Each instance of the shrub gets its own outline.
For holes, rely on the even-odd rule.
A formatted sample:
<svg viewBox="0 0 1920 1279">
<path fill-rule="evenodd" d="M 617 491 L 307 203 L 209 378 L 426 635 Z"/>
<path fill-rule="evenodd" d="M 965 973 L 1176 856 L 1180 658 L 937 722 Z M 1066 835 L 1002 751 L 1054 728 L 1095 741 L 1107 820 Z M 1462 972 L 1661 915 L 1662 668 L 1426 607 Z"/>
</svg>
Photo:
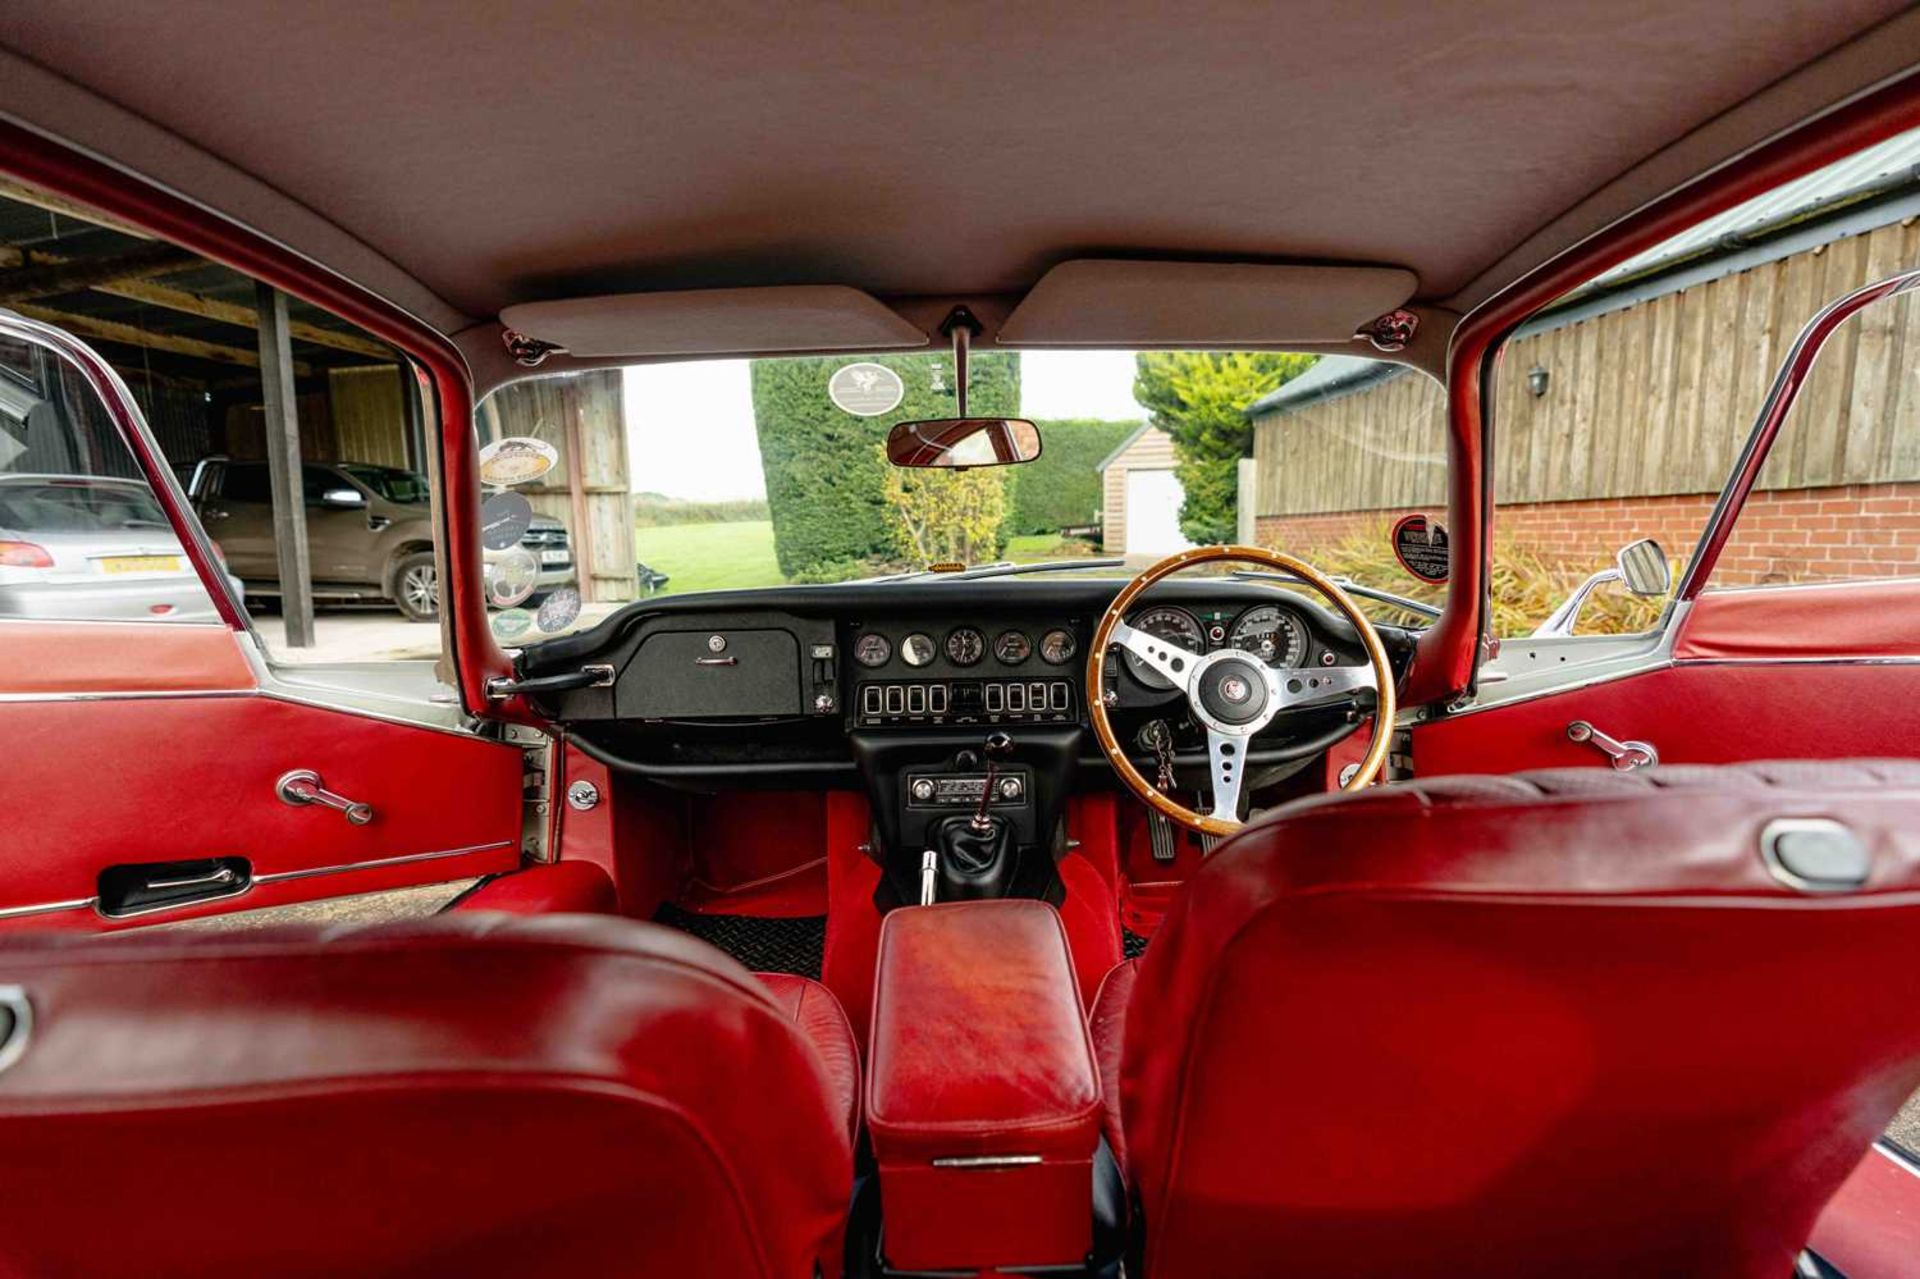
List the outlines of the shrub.
<svg viewBox="0 0 1920 1279">
<path fill-rule="evenodd" d="M 657 493 L 637 493 L 633 497 L 635 527 L 658 527 L 688 524 L 729 523 L 768 520 L 768 508 L 765 499 L 744 499 L 717 501 L 703 501 L 671 498 Z"/>
<path fill-rule="evenodd" d="M 1010 506 L 1007 533 L 1018 536 L 1056 532 L 1063 528 L 1098 522 L 1102 503 L 1101 479 L 1095 468 L 1139 426 L 1139 422 L 1069 419 L 1037 422 L 1044 443 L 1040 459 L 1012 468 L 1007 490 Z"/>
<path fill-rule="evenodd" d="M 887 509 L 897 551 L 919 566 L 943 562 L 970 564 L 997 559 L 1003 544 L 1007 486 L 1006 467 L 983 467 L 957 471 L 889 467 L 886 480 Z"/>
<path fill-rule="evenodd" d="M 951 355 L 916 354 L 869 357 L 835 357 L 753 361 L 751 366 L 752 396 L 777 558 L 782 574 L 797 580 L 826 562 L 884 559 L 896 552 L 895 530 L 887 512 L 886 489 L 889 467 L 879 449 L 892 425 L 907 419 L 951 416 L 956 410 L 953 396 L 932 389 L 936 369 L 945 388 L 955 385 Z M 903 380 L 905 395 L 892 414 L 862 419 L 839 410 L 827 395 L 827 382 L 838 368 L 857 362 L 881 363 Z M 1016 414 L 1019 402 L 1018 355 L 987 351 L 972 355 L 969 411 L 977 415 Z"/>
</svg>

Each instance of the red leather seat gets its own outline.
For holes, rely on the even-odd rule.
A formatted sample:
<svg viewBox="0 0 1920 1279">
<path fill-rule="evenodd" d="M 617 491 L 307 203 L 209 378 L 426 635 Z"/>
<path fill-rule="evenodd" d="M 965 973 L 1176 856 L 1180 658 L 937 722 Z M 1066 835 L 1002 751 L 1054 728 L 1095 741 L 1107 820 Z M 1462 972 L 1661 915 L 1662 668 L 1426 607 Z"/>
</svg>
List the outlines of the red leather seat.
<svg viewBox="0 0 1920 1279">
<path fill-rule="evenodd" d="M 578 859 L 530 866 L 481 881 L 446 907 L 451 911 L 501 911 L 517 914 L 566 913 L 616 914 L 618 910 L 617 892 L 608 874 L 596 864 Z"/>
<path fill-rule="evenodd" d="M 0 1275 L 685 1275 L 802 1277 L 839 1274 L 850 1186 L 857 1061 L 848 1025 L 822 987 L 796 978 L 757 979 L 708 946 L 666 928 L 603 917 L 470 914 L 368 929 L 159 934 L 93 939 L 38 937 L 0 942 L 0 1006 L 13 985 L 32 1005 L 23 1049 L 0 1077 Z"/>
<path fill-rule="evenodd" d="M 1495 778 L 1452 777 L 1290 805 L 1223 845 L 1177 901 L 1142 959 L 1109 977 L 1093 1015 L 1096 1045 L 1119 1110 L 1148 1279 L 1248 1275 L 1788 1275 L 1819 1211 L 1920 1079 L 1920 1025 L 1910 993 L 1920 962 L 1920 763 L 1892 761 L 1665 768 L 1635 775 L 1575 769 Z M 1869 869 L 1857 891 L 1816 892 L 1796 867 L 1824 878 L 1851 861 Z M 1820 819 L 1842 827 L 1777 827 L 1777 818 Z M 1780 838 L 1771 864 L 1761 845 L 1769 828 Z"/>
</svg>

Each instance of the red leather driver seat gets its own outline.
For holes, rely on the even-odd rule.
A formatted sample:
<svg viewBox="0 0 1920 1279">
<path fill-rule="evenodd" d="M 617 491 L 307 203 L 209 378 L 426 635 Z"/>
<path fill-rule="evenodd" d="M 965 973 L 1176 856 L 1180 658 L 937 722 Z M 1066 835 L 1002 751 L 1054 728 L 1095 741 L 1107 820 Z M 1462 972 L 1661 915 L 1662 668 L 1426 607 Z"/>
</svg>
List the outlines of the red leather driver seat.
<svg viewBox="0 0 1920 1279">
<path fill-rule="evenodd" d="M 1141 1220 L 1146 1279 L 1293 1273 L 1321 1276 L 1788 1275 L 1820 1209 L 1920 1080 L 1920 1023 L 1911 996 L 1920 961 L 1920 763 L 1886 761 L 1445 778 L 1287 806 L 1222 846 L 1186 889 L 1139 962 L 1114 971 L 1095 1006 L 1094 1030 Z"/>
<path fill-rule="evenodd" d="M 177 1276 L 810 1276 L 839 1274 L 851 1178 L 856 1060 L 847 1024 L 823 988 L 791 978 L 769 987 L 711 947 L 670 929 L 612 918 L 470 914 L 377 928 L 17 939 L 0 944 L 0 1005 L 26 996 L 32 1017 L 17 1058 L 0 1070 L 0 1275 Z"/>
</svg>

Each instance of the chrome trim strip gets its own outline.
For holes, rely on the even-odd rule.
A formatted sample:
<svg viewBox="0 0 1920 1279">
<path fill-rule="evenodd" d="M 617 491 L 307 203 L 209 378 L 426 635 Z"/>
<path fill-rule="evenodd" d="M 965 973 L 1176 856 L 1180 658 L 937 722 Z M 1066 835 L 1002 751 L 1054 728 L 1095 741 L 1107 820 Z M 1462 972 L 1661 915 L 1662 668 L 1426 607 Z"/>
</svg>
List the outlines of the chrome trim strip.
<svg viewBox="0 0 1920 1279">
<path fill-rule="evenodd" d="M 0 908 L 0 920 L 24 917 L 70 910 L 91 908 L 97 901 L 96 897 L 85 898 L 46 903 Z"/>
<path fill-rule="evenodd" d="M 950 1157 L 936 1157 L 931 1162 L 932 1166 L 939 1168 L 966 1169 L 987 1169 L 1038 1165 L 1043 1161 L 1040 1155 L 1028 1154 L 1021 1155 Z"/>
<path fill-rule="evenodd" d="M 38 693 L 0 693 L 0 703 L 73 702 L 97 702 L 175 698 L 229 698 L 259 696 L 261 691 L 254 689 L 213 689 L 203 690 L 185 689 L 181 690 L 154 690 L 76 691 Z"/>
<path fill-rule="evenodd" d="M 254 885 L 284 882 L 353 871 L 403 865 L 499 849 L 516 847 L 516 841 L 502 840 L 488 843 L 451 849 L 350 863 L 257 875 L 251 880 Z"/>
<path fill-rule="evenodd" d="M 24 988 L 16 984 L 0 985 L 0 1007 L 6 1008 L 11 1014 L 6 1036 L 0 1043 L 0 1073 L 15 1065 L 27 1049 L 34 1023 L 32 1004 Z"/>
<path fill-rule="evenodd" d="M 1882 1140 L 1875 1143 L 1873 1149 L 1902 1169 L 1915 1176 L 1920 1178 L 1920 1164 L 1916 1163 L 1903 1152 Z"/>
</svg>

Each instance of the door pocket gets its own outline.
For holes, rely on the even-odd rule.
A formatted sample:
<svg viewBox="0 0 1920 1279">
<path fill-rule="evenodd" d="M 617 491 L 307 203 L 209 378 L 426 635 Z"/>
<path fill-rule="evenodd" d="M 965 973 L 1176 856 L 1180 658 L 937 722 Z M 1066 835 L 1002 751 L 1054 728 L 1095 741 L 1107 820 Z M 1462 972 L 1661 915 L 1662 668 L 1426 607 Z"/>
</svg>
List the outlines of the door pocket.
<svg viewBox="0 0 1920 1279">
<path fill-rule="evenodd" d="M 108 867 L 98 877 L 97 902 L 100 913 L 110 918 L 120 918 L 163 909 L 221 899 L 245 892 L 252 884 L 251 862 L 245 857 L 222 857 L 155 863 L 125 864 Z"/>
</svg>

